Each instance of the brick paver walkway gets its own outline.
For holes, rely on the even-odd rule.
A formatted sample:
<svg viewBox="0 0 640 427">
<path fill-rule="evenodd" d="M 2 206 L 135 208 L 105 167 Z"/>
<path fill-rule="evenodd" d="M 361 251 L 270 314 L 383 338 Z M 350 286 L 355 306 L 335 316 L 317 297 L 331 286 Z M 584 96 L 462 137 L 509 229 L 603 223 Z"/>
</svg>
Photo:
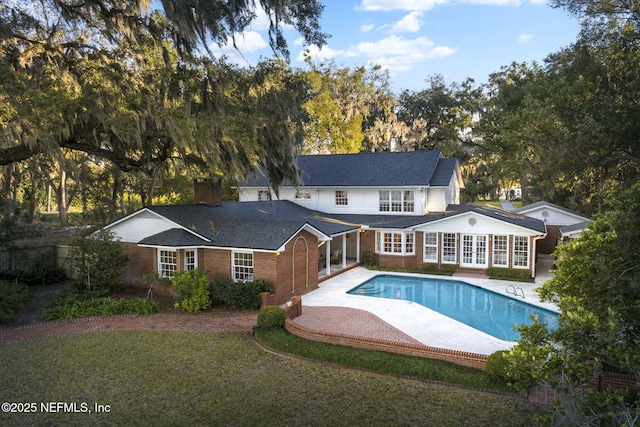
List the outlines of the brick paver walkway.
<svg viewBox="0 0 640 427">
<path fill-rule="evenodd" d="M 421 345 L 422 343 L 399 330 L 368 311 L 352 308 L 322 306 L 324 307 L 304 306 L 302 309 L 302 315 L 294 319 L 293 321 L 304 327 L 315 331 L 344 334 L 358 337 L 373 338 L 385 341 Z"/>
<path fill-rule="evenodd" d="M 20 326 L 6 327 L 0 328 L 0 344 L 36 338 L 108 330 L 155 330 L 188 331 L 233 332 L 243 331 L 249 332 L 256 323 L 257 317 L 257 312 L 251 312 L 221 315 L 214 312 L 197 314 L 158 314 L 145 316 L 133 315 L 126 315 L 110 317 L 94 317 L 77 319 L 69 321 L 62 321 L 42 322 Z"/>
</svg>

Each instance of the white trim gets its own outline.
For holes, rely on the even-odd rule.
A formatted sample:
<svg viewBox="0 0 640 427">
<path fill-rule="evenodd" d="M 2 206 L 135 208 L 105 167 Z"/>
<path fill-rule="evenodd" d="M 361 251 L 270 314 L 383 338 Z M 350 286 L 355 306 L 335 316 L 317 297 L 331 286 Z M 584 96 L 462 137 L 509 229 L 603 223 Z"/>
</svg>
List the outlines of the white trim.
<svg viewBox="0 0 640 427">
<path fill-rule="evenodd" d="M 238 251 L 245 251 L 267 253 L 276 253 L 284 251 L 284 246 L 274 250 L 247 248 L 230 247 L 208 246 L 185 246 L 183 247 L 179 246 L 174 248 L 177 250 L 182 249 L 211 249 L 215 250 Z M 167 246 L 163 246 L 146 244 L 137 244 L 138 247 L 155 248 L 168 248 Z"/>
<path fill-rule="evenodd" d="M 489 248 L 489 235 L 485 234 L 480 234 L 460 233 L 460 259 L 459 267 L 468 268 L 488 268 Z M 482 239 L 484 239 L 484 263 L 478 263 L 478 248 L 481 248 Z M 466 253 L 465 249 L 468 249 L 465 245 L 465 237 L 470 237 L 471 239 L 470 254 Z M 465 255 L 470 255 L 471 257 L 471 262 L 465 262 Z"/>
<path fill-rule="evenodd" d="M 423 263 L 438 263 L 438 258 L 440 251 L 439 245 L 440 237 L 439 238 L 440 233 L 438 232 L 429 232 L 431 231 L 423 232 Z M 435 260 L 426 258 L 426 250 L 427 246 L 426 241 L 426 235 L 428 234 L 435 234 L 436 238 L 436 241 L 435 246 L 433 245 L 429 245 L 429 247 L 436 247 L 435 248 Z"/>
<path fill-rule="evenodd" d="M 492 258 L 491 265 L 492 267 L 501 268 L 509 268 L 509 262 L 511 258 L 510 242 L 509 235 L 499 234 L 491 235 L 491 260 Z M 496 256 L 496 251 L 495 238 L 498 237 L 506 237 L 506 264 L 495 264 Z"/>
<path fill-rule="evenodd" d="M 551 210 L 580 220 L 582 220 L 578 222 L 590 221 L 591 219 L 569 210 L 565 208 L 555 206 L 546 202 L 535 206 L 535 204 L 527 205 L 523 207 L 516 210 L 516 213 L 530 217 L 532 217 L 526 214 L 536 211 Z"/>
<path fill-rule="evenodd" d="M 174 277 L 173 275 L 169 276 L 162 275 L 163 271 L 162 265 L 174 265 L 175 267 L 174 273 L 178 273 L 178 251 L 176 248 L 166 247 L 158 247 L 156 251 L 157 263 L 157 273 L 159 277 L 172 279 Z M 175 253 L 175 264 L 165 263 L 160 262 L 162 258 L 161 256 L 161 252 L 171 252 Z"/>
<path fill-rule="evenodd" d="M 231 256 L 231 278 L 236 282 L 240 280 L 247 281 L 251 281 L 255 280 L 255 259 L 254 252 L 245 250 L 243 251 L 232 251 Z M 239 279 L 236 275 L 236 271 L 235 256 L 237 254 L 251 254 L 251 269 L 250 278 Z M 242 267 L 244 266 L 239 266 Z"/>
<path fill-rule="evenodd" d="M 489 216 L 476 211 L 468 211 L 457 214 L 427 222 L 412 226 L 412 228 L 417 229 L 421 227 L 427 226 L 439 223 L 466 216 L 477 215 L 487 219 L 503 223 L 518 229 L 524 230 L 535 233 L 535 235 L 545 237 L 547 233 L 545 232 L 543 233 L 539 231 L 532 229 L 500 219 Z M 446 232 L 447 231 L 439 230 L 442 232 Z M 527 236 L 531 236 L 531 234 L 527 234 Z"/>
<path fill-rule="evenodd" d="M 532 241 L 535 239 L 530 239 L 529 236 L 513 236 L 513 242 L 511 250 L 512 254 L 512 268 L 517 269 L 530 269 L 531 265 L 532 251 Z M 516 248 L 516 244 L 515 241 L 518 237 L 526 239 L 527 245 L 527 249 L 526 254 L 527 258 L 527 262 L 526 266 L 518 265 L 515 264 L 516 260 L 516 256 L 515 252 Z"/>
<path fill-rule="evenodd" d="M 316 228 L 307 223 L 306 223 L 297 230 L 275 251 L 266 250 L 262 250 L 264 252 L 280 252 L 284 251 L 285 246 L 297 235 L 302 231 L 307 231 L 315 236 L 320 240 L 325 241 L 330 241 L 334 236 L 341 235 L 339 234 L 329 236 L 323 233 Z M 357 230 L 355 227 L 354 230 L 349 232 L 353 232 Z M 261 251 L 256 248 L 255 251 Z M 243 250 L 248 250 L 247 248 Z M 345 232 L 344 234 L 349 233 Z"/>
<path fill-rule="evenodd" d="M 415 255 L 416 246 L 415 230 L 408 231 L 400 229 L 385 229 L 381 230 L 379 229 L 375 231 L 374 239 L 375 237 L 374 251 L 379 254 L 385 255 L 402 256 Z M 393 235 L 397 234 L 401 234 L 401 252 L 393 252 L 385 251 L 384 246 L 384 233 Z M 413 235 L 412 248 L 413 248 L 412 252 L 407 252 L 406 248 L 407 244 L 407 235 Z M 391 242 L 392 248 L 394 244 L 393 236 Z"/>
<path fill-rule="evenodd" d="M 458 260 L 458 249 L 459 251 L 458 237 L 459 233 L 455 232 L 442 232 L 442 238 L 440 242 L 440 264 L 448 264 L 453 265 L 457 264 Z M 453 252 L 455 259 L 452 261 L 448 261 L 444 259 L 444 243 L 445 241 L 444 234 L 450 234 L 454 236 L 454 241 Z"/>
<path fill-rule="evenodd" d="M 186 256 L 187 251 L 193 251 L 194 253 L 194 264 L 193 262 L 194 268 L 192 269 L 198 269 L 198 249 L 196 248 L 181 248 L 179 249 L 183 251 L 183 271 L 190 271 L 187 267 L 187 254 Z"/>
<path fill-rule="evenodd" d="M 201 239 L 208 242 L 211 242 L 211 240 L 169 219 L 168 218 L 157 213 L 148 208 L 145 207 L 129 215 L 103 227 L 103 229 L 107 230 L 114 226 L 124 222 L 144 212 L 150 213 L 176 226 L 171 228 L 178 228 L 184 230 Z M 160 233 L 154 233 L 155 235 Z"/>
</svg>

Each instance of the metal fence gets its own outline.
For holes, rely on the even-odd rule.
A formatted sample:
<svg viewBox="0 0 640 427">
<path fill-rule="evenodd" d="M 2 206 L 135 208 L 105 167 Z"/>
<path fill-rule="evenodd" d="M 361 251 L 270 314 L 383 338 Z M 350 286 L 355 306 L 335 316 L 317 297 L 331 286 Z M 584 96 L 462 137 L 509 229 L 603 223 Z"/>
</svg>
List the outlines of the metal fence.
<svg viewBox="0 0 640 427">
<path fill-rule="evenodd" d="M 47 267 L 54 268 L 58 266 L 58 256 L 56 246 L 47 246 L 43 247 L 22 249 L 12 249 L 0 251 L 0 271 L 30 271 L 36 267 Z"/>
</svg>

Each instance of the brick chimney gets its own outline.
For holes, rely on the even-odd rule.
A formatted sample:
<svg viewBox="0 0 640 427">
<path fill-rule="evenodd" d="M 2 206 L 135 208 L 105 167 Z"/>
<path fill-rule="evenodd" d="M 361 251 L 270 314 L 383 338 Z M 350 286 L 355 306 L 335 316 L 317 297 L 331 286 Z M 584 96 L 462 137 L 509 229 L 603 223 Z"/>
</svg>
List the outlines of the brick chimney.
<svg viewBox="0 0 640 427">
<path fill-rule="evenodd" d="M 196 178 L 194 181 L 194 195 L 195 203 L 200 204 L 198 203 L 213 205 L 222 203 L 222 191 L 221 184 L 218 180 L 214 180 L 210 178 Z"/>
</svg>

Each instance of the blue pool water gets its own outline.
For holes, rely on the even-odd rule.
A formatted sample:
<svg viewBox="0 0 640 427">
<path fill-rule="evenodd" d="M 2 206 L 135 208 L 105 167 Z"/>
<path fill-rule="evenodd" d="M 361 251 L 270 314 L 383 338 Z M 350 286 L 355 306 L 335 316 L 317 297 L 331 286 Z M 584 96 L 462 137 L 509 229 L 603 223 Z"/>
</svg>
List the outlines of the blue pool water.
<svg viewBox="0 0 640 427">
<path fill-rule="evenodd" d="M 541 322 L 547 324 L 550 329 L 557 329 L 558 314 L 551 311 L 480 288 L 461 281 L 440 279 L 397 276 L 393 275 L 378 275 L 350 290 L 348 294 L 412 301 L 502 340 L 514 341 L 520 338 L 519 333 L 512 328 L 518 324 L 531 324 L 531 315 L 538 316 Z"/>
</svg>

